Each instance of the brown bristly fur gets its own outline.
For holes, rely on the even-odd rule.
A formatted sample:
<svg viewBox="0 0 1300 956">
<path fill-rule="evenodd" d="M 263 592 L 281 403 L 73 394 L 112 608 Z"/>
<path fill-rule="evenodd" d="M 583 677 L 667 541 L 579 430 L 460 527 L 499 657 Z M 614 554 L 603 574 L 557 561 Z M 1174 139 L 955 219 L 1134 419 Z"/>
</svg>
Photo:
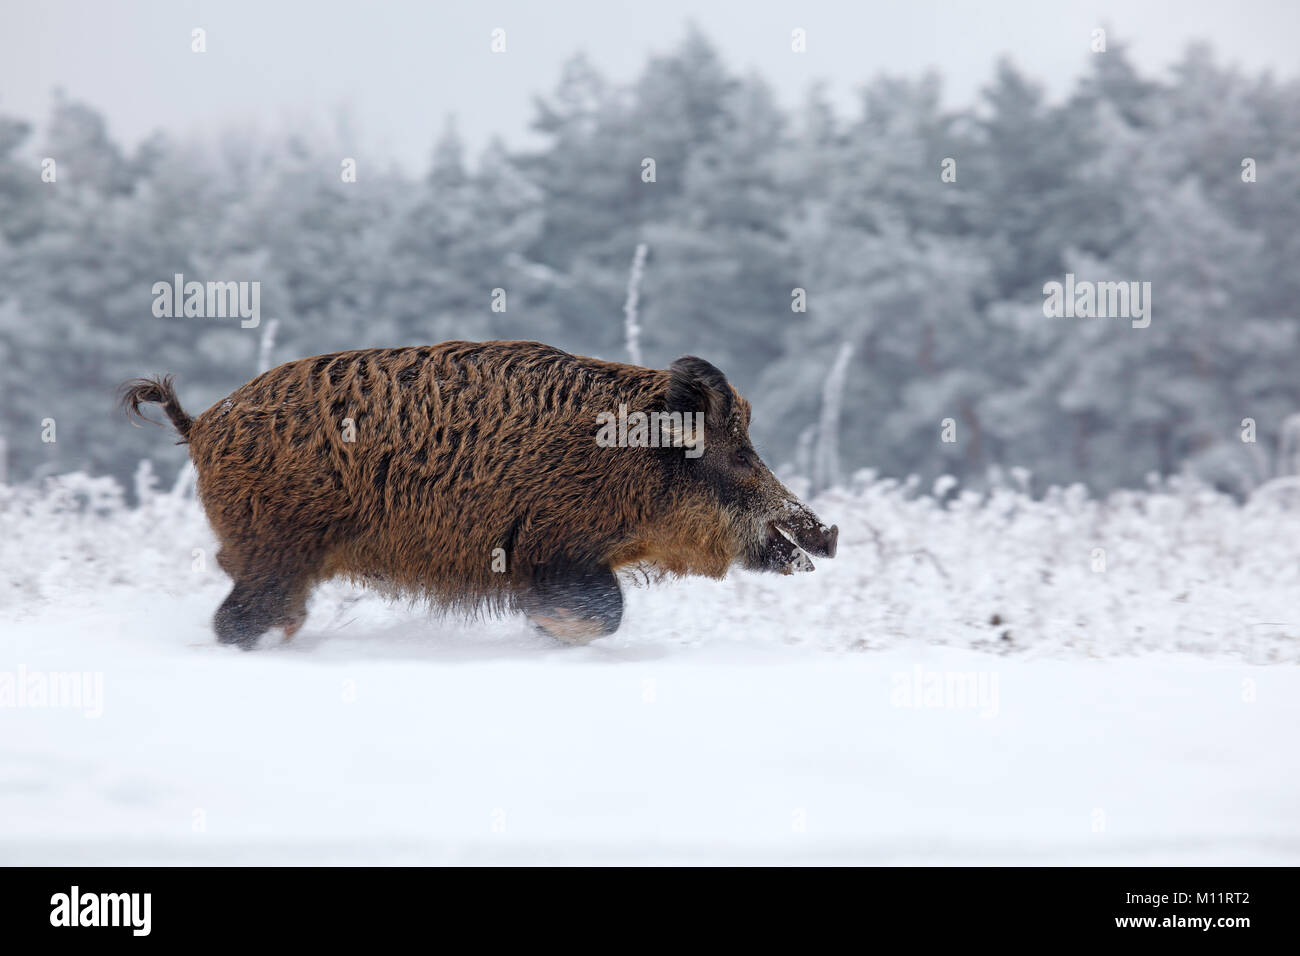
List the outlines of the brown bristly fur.
<svg viewBox="0 0 1300 956">
<path fill-rule="evenodd" d="M 661 409 L 669 373 L 570 355 L 539 343 L 449 342 L 439 346 L 351 351 L 290 362 L 262 374 L 195 419 L 187 434 L 203 505 L 222 545 L 221 564 L 237 581 L 284 574 L 286 557 L 303 585 L 340 573 L 404 592 L 423 592 L 440 605 L 464 608 L 513 606 L 512 597 L 532 583 L 534 571 L 561 563 L 597 562 L 614 568 L 647 562 L 670 573 L 723 575 L 732 558 L 716 505 L 682 500 L 672 490 L 658 448 L 597 448 L 595 413 L 627 404 L 629 411 Z M 508 557 L 504 574 L 491 569 L 497 547 Z M 343 441 L 345 418 L 352 419 L 356 441 Z"/>
</svg>

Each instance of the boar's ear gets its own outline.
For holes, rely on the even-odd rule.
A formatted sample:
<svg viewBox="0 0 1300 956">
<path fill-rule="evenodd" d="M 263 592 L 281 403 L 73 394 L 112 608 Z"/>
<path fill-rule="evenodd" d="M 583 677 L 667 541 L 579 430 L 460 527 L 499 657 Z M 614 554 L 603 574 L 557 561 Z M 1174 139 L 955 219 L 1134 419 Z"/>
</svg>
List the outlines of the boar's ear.
<svg viewBox="0 0 1300 956">
<path fill-rule="evenodd" d="M 670 376 L 666 399 L 666 407 L 669 412 L 703 412 L 708 422 L 718 424 L 724 423 L 731 413 L 734 393 L 724 374 L 709 362 L 694 356 L 684 356 L 673 362 L 669 368 Z"/>
</svg>

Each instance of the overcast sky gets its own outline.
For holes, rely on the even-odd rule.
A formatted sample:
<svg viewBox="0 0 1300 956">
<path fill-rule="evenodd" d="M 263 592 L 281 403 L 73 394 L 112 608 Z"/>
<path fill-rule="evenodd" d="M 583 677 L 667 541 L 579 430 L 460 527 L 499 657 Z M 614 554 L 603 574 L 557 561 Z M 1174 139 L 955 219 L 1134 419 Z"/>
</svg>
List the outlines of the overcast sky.
<svg viewBox="0 0 1300 956">
<path fill-rule="evenodd" d="M 552 89 L 564 59 L 582 49 L 609 78 L 622 81 L 636 75 L 649 54 L 672 49 L 692 19 L 712 38 L 731 67 L 764 75 L 786 105 L 797 103 L 813 80 L 825 80 L 834 101 L 848 112 L 858 86 L 878 72 L 913 75 L 930 66 L 944 73 L 949 104 L 969 103 L 1003 52 L 1059 95 L 1088 63 L 1090 30 L 1105 24 L 1111 40 L 1125 41 L 1141 71 L 1159 75 L 1195 38 L 1209 41 L 1223 61 L 1254 72 L 1270 67 L 1279 78 L 1294 78 L 1300 57 L 1300 0 L 938 0 L 817 2 L 642 0 L 529 0 L 450 3 L 433 0 L 311 0 L 0 0 L 0 111 L 35 120 L 45 117 L 55 87 L 104 111 L 114 135 L 131 146 L 154 129 L 211 134 L 253 120 L 261 128 L 326 122 L 340 107 L 348 108 L 365 143 L 357 152 L 386 155 L 410 169 L 424 168 L 436 132 L 450 113 L 474 150 L 496 134 L 512 144 L 525 143 L 534 94 Z M 795 26 L 808 31 L 808 53 L 792 54 L 789 39 Z M 207 30 L 207 53 L 191 53 L 191 29 Z M 491 30 L 506 30 L 507 53 L 490 53 Z"/>
</svg>

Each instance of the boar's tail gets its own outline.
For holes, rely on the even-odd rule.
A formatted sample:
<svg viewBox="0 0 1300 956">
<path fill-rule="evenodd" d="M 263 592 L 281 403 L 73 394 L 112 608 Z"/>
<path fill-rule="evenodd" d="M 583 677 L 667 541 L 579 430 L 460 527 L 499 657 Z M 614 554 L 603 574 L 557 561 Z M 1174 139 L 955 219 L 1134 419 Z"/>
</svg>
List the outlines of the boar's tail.
<svg viewBox="0 0 1300 956">
<path fill-rule="evenodd" d="M 160 404 L 175 428 L 180 434 L 183 441 L 187 440 L 194 420 L 183 410 L 175 393 L 172 376 L 167 375 L 160 378 L 141 378 L 125 383 L 120 389 L 121 405 L 129 418 L 154 422 L 140 411 L 140 405 L 147 403 Z"/>
</svg>

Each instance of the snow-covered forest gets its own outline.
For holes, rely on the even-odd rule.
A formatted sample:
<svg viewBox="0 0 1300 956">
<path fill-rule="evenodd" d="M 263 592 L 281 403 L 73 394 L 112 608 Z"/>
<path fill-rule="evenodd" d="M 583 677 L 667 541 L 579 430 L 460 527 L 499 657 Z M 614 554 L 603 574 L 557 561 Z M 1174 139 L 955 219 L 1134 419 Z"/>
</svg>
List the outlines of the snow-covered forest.
<svg viewBox="0 0 1300 956">
<path fill-rule="evenodd" d="M 268 357 L 275 362 L 345 348 L 490 338 L 533 338 L 581 353 L 626 361 L 621 312 L 634 250 L 648 245 L 640 302 L 644 362 L 659 367 L 686 353 L 708 357 L 755 403 L 754 435 L 764 456 L 826 485 L 866 466 L 885 476 L 982 484 L 989 465 L 1030 468 L 1034 491 L 1080 481 L 1098 493 L 1186 470 L 1238 495 L 1294 467 L 1277 456 L 1284 420 L 1300 409 L 1296 374 L 1300 186 L 1300 87 L 1217 64 L 1210 48 L 1194 47 L 1165 75 L 1140 73 L 1115 35 L 1064 102 L 1051 102 L 1008 60 L 991 69 L 981 100 L 970 109 L 944 110 L 939 76 L 864 77 L 858 111 L 837 115 L 813 89 L 800 109 L 782 111 L 761 79 L 731 70 L 700 31 L 687 30 L 677 49 L 649 61 L 633 84 L 614 85 L 578 54 L 535 105 L 536 149 L 465 154 L 452 125 L 430 128 L 431 157 L 422 177 L 406 176 L 339 129 L 264 134 L 230 129 L 206 142 L 161 133 L 127 152 L 93 108 L 61 98 L 38 140 L 26 118 L 0 115 L 0 415 L 11 482 L 78 469 L 128 480 L 142 457 L 174 474 L 185 452 L 121 424 L 111 404 L 115 385 L 141 372 L 175 372 L 185 404 L 202 410 L 256 373 L 269 317 L 278 320 Z M 180 273 L 188 279 L 261 282 L 262 326 L 202 318 L 155 318 L 151 286 Z M 1151 323 L 1043 317 L 1044 285 L 1070 272 L 1082 279 L 1151 282 Z M 815 474 L 826 373 L 844 346 L 852 348 L 840 398 L 838 474 Z M 42 157 L 57 160 L 57 182 L 35 175 Z M 355 183 L 340 174 L 344 157 L 356 159 Z M 42 441 L 44 420 L 57 423 L 57 442 Z M 955 441 L 939 440 L 944 419 L 955 422 Z M 1243 418 L 1254 421 L 1254 442 L 1243 441 Z"/>
</svg>

